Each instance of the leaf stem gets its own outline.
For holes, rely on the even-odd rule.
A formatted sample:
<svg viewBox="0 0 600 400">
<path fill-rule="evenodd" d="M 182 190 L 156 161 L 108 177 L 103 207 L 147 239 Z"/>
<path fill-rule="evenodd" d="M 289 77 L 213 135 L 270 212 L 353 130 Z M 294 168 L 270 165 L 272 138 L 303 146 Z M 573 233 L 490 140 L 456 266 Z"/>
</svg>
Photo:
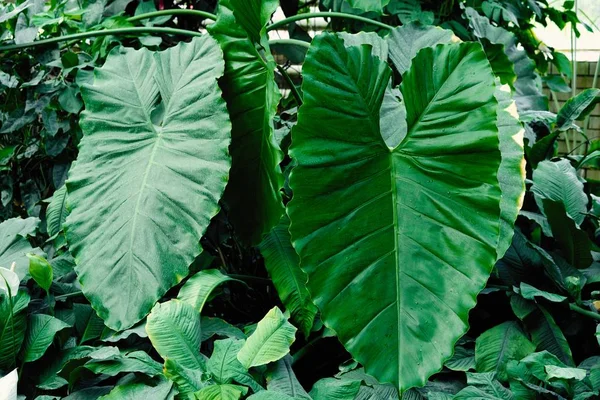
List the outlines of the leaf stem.
<svg viewBox="0 0 600 400">
<path fill-rule="evenodd" d="M 307 50 L 310 46 L 310 44 L 311 43 L 300 40 L 294 39 L 272 39 L 274 40 L 269 40 L 269 44 L 270 46 L 274 45 L 283 44 L 295 45 L 307 48 Z"/>
<path fill-rule="evenodd" d="M 64 300 L 73 297 L 83 296 L 83 292 L 81 291 L 75 291 L 77 292 L 68 293 L 63 295 L 55 296 L 55 301 Z"/>
<path fill-rule="evenodd" d="M 277 68 L 284 78 L 286 82 L 290 88 L 291 92 L 297 103 L 300 107 L 303 103 L 302 98 L 295 85 L 291 79 L 287 72 L 281 65 L 277 64 Z"/>
<path fill-rule="evenodd" d="M 133 27 L 129 28 L 124 28 L 93 31 L 61 36 L 22 44 L 9 45 L 5 46 L 0 46 L 0 51 L 9 51 L 22 49 L 37 46 L 42 46 L 57 43 L 64 41 L 85 39 L 91 37 L 114 35 L 125 35 L 132 34 L 137 35 L 141 33 L 149 33 L 168 34 L 188 36 L 203 36 L 200 32 L 189 31 L 175 28 L 151 27 Z"/>
<path fill-rule="evenodd" d="M 340 12 L 314 12 L 312 13 L 306 13 L 295 15 L 274 23 L 266 27 L 267 32 L 289 24 L 296 21 L 309 19 L 316 18 L 323 18 L 327 17 L 332 18 L 339 18 L 350 19 L 359 21 L 386 29 L 391 30 L 395 28 L 384 23 L 367 18 L 356 15 Z"/>
<path fill-rule="evenodd" d="M 163 10 L 152 12 L 142 14 L 131 17 L 126 20 L 129 22 L 133 22 L 153 18 L 162 16 L 183 15 L 188 15 L 211 20 L 216 21 L 216 15 L 203 11 L 198 10 L 182 9 L 170 9 L 166 10 Z"/>
<path fill-rule="evenodd" d="M 583 315 L 587 316 L 598 321 L 600 321 L 600 314 L 596 313 L 593 312 L 580 307 L 574 304 L 570 303 L 569 307 L 571 310 Z"/>
</svg>

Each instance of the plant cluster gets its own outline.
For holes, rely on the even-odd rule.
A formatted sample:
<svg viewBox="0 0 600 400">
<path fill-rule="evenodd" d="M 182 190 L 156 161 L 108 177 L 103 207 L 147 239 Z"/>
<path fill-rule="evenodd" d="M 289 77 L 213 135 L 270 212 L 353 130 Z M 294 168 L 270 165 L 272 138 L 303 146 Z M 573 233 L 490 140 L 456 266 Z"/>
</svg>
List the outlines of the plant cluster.
<svg viewBox="0 0 600 400">
<path fill-rule="evenodd" d="M 578 125 L 600 101 L 600 89 L 588 89 L 570 99 L 557 114 L 549 112 L 542 81 L 552 90 L 562 90 L 573 71 L 566 57 L 543 44 L 532 32 L 534 21 L 581 29 L 572 0 L 556 9 L 543 0 L 377 0 L 321 0 L 318 14 L 299 1 L 251 0 L 190 1 L 176 5 L 162 1 L 25 1 L 1 5 L 0 88 L 0 291 L 0 396 L 40 399 L 229 399 L 276 400 L 303 399 L 584 399 L 600 397 L 600 268 L 597 244 L 600 225 L 600 200 L 579 172 L 600 158 L 600 153 Z M 584 154 L 557 156 L 557 140 L 567 132 L 584 135 Z M 317 17 L 331 18 L 330 30 L 312 38 L 296 21 Z M 275 61 L 272 51 L 303 65 L 300 86 Z M 286 25 L 291 39 L 269 40 L 268 32 Z M 280 5 L 288 18 L 273 24 L 269 20 Z M 546 77 L 549 63 L 555 63 L 562 76 Z"/>
</svg>

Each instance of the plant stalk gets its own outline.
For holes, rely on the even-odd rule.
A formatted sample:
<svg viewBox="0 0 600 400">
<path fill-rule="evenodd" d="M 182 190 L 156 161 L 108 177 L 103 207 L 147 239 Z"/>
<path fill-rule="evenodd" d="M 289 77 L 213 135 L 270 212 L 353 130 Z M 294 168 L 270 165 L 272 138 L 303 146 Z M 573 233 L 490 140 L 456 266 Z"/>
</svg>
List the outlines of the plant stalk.
<svg viewBox="0 0 600 400">
<path fill-rule="evenodd" d="M 593 312 L 580 307 L 574 304 L 570 303 L 569 308 L 573 311 L 599 321 L 600 321 L 600 314 L 596 313 Z"/>
<path fill-rule="evenodd" d="M 87 39 L 85 38 L 93 37 L 115 35 L 124 35 L 146 33 L 169 34 L 196 37 L 202 36 L 201 32 L 196 32 L 173 28 L 153 27 L 133 27 L 129 28 L 124 28 L 103 30 L 79 33 L 41 40 L 27 43 L 3 46 L 0 46 L 0 51 L 12 51 L 37 46 L 42 46 L 61 42 L 65 41 Z"/>
<path fill-rule="evenodd" d="M 274 45 L 283 44 L 294 45 L 304 47 L 308 49 L 310 47 L 310 43 L 301 40 L 293 39 L 272 39 L 274 40 L 269 40 L 269 44 L 270 46 Z"/>
<path fill-rule="evenodd" d="M 216 19 L 216 15 L 203 11 L 197 10 L 183 9 L 179 9 L 174 9 L 163 10 L 152 12 L 142 14 L 131 17 L 126 20 L 129 22 L 133 22 L 153 18 L 163 16 L 182 15 L 186 15 L 193 16 L 201 18 L 208 19 L 215 21 Z"/>
<path fill-rule="evenodd" d="M 266 31 L 271 31 L 299 20 L 303 20 L 315 18 L 323 18 L 327 17 L 332 18 L 342 18 L 355 20 L 380 27 L 386 29 L 391 30 L 395 28 L 384 23 L 367 18 L 356 15 L 349 14 L 341 12 L 314 12 L 312 13 L 305 13 L 292 16 L 279 21 L 267 26 Z"/>
<path fill-rule="evenodd" d="M 277 68 L 284 78 L 286 82 L 290 88 L 291 92 L 297 103 L 300 107 L 303 103 L 302 98 L 295 85 L 291 79 L 287 72 L 281 65 L 277 64 Z"/>
</svg>

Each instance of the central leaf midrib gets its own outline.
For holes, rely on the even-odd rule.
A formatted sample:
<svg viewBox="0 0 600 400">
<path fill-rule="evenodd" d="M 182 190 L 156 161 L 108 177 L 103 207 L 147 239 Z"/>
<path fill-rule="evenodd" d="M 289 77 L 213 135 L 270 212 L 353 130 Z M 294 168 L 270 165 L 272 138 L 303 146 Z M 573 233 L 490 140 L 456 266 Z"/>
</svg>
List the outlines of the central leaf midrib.
<svg viewBox="0 0 600 400">
<path fill-rule="evenodd" d="M 151 116 L 142 100 L 141 94 L 134 75 L 131 70 L 129 62 L 127 62 L 127 67 L 132 78 L 132 83 L 138 98 L 141 107 L 140 107 L 145 117 L 150 131 L 156 135 L 155 141 L 152 147 L 150 155 L 146 167 L 142 176 L 142 181 L 139 189 L 132 219 L 132 223 L 130 231 L 130 237 L 129 246 L 127 250 L 129 255 L 129 266 L 133 265 L 133 254 L 135 235 L 142 196 L 144 189 L 147 185 L 148 177 L 157 152 L 162 135 L 162 131 L 157 131 L 152 123 Z M 152 63 L 154 63 L 154 59 L 151 57 Z M 133 272 L 133 269 L 129 268 L 127 269 Z"/>
<path fill-rule="evenodd" d="M 398 382 L 401 382 L 400 350 L 402 341 L 401 332 L 401 326 L 400 322 L 401 310 L 400 275 L 404 271 L 401 271 L 398 255 L 399 251 L 398 246 L 399 230 L 397 206 L 396 207 L 397 202 L 396 173 L 395 163 L 394 163 L 392 150 L 390 150 L 389 154 L 391 186 L 392 207 L 393 217 L 394 243 L 394 254 L 396 278 L 396 293 L 397 315 L 397 351 L 398 357 L 397 374 Z"/>
</svg>

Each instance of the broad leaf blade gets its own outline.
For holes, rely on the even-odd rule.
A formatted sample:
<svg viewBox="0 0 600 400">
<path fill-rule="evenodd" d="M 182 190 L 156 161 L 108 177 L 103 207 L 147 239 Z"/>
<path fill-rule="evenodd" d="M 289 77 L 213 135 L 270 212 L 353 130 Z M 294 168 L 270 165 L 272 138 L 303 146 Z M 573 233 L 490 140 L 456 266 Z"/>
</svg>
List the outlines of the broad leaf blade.
<svg viewBox="0 0 600 400">
<path fill-rule="evenodd" d="M 232 163 L 229 182 L 225 191 L 223 200 L 227 207 L 229 219 L 234 227 L 236 235 L 244 242 L 251 245 L 257 245 L 264 234 L 277 224 L 283 212 L 280 190 L 283 185 L 283 177 L 279 167 L 283 155 L 273 138 L 273 121 L 280 96 L 274 77 L 275 62 L 269 51 L 264 28 L 270 17 L 277 7 L 277 1 L 269 0 L 225 0 L 219 2 L 219 12 L 217 22 L 209 28 L 223 50 L 225 58 L 225 73 L 221 81 L 221 85 L 231 118 L 232 126 L 232 140 L 230 149 L 232 158 Z M 259 43 L 268 50 L 264 52 L 257 49 Z"/>
<path fill-rule="evenodd" d="M 450 44 L 421 50 L 404 76 L 401 89 L 406 104 L 408 133 L 396 149 L 390 149 L 382 139 L 379 125 L 381 101 L 391 73 L 384 62 L 370 54 L 369 46 L 345 48 L 334 35 L 326 34 L 315 39 L 303 68 L 305 104 L 299 110 L 298 123 L 292 132 L 291 156 L 299 163 L 290 176 L 294 197 L 288 207 L 293 244 L 301 258 L 301 266 L 309 275 L 308 286 L 327 326 L 332 328 L 352 355 L 365 366 L 367 372 L 383 382 L 393 382 L 402 390 L 421 385 L 450 357 L 454 343 L 467 329 L 467 317 L 495 262 L 500 232 L 500 189 L 497 176 L 501 161 L 497 127 L 494 76 L 482 50 L 477 44 Z M 318 122 L 325 119 L 331 121 L 326 126 Z M 471 256 L 467 261 L 463 255 L 466 250 Z M 328 71 L 336 70 L 335 80 Z"/>
<path fill-rule="evenodd" d="M 157 304 L 153 309 L 147 319 L 146 329 L 148 336 L 154 347 L 163 359 L 172 359 L 184 367 L 195 370 L 205 370 L 204 361 L 200 353 L 200 342 L 201 334 L 200 319 L 198 314 L 192 306 L 179 300 L 171 300 L 164 303 Z"/>
<path fill-rule="evenodd" d="M 68 328 L 69 325 L 58 319 L 48 315 L 40 314 L 34 314 L 29 317 L 27 331 L 23 346 L 23 353 L 22 357 L 24 362 L 30 362 L 35 361 L 42 357 L 52 342 L 55 336 L 60 330 Z"/>
<path fill-rule="evenodd" d="M 178 299 L 192 306 L 196 310 L 201 313 L 204 305 L 209 298 L 213 290 L 224 282 L 235 280 L 223 274 L 218 270 L 214 269 L 199 271 L 187 281 L 180 290 L 178 295 Z"/>
<path fill-rule="evenodd" d="M 12 366 L 16 366 L 17 356 L 24 340 L 27 326 L 27 309 L 30 299 L 29 295 L 23 291 L 19 291 L 17 295 L 11 299 L 4 295 L 0 295 L 0 369 L 7 370 Z"/>
<path fill-rule="evenodd" d="M 147 314 L 156 301 L 171 287 L 187 275 L 188 266 L 201 251 L 199 241 L 210 220 L 218 212 L 218 201 L 225 185 L 229 163 L 227 151 L 230 128 L 226 108 L 216 81 L 224 72 L 220 48 L 212 38 L 206 36 L 156 54 L 156 59 L 146 50 L 121 49 L 111 53 L 103 67 L 96 70 L 95 83 L 82 88 L 86 106 L 81 123 L 84 136 L 81 140 L 78 159 L 70 171 L 67 187 L 72 212 L 67 219 L 67 237 L 71 251 L 78 264 L 77 271 L 85 294 L 109 328 L 123 330 L 133 325 Z"/>
<path fill-rule="evenodd" d="M 244 367 L 248 368 L 267 364 L 267 363 L 279 360 L 287 354 L 291 345 L 295 339 L 296 328 L 288 322 L 286 318 L 278 307 L 273 307 L 258 324 L 255 331 L 248 338 L 238 353 L 237 358 Z"/>
<path fill-rule="evenodd" d="M 62 229 L 68 215 L 67 202 L 67 190 L 65 185 L 62 186 L 53 193 L 52 200 L 48 206 L 46 211 L 47 229 L 49 235 L 53 236 L 59 233 Z"/>
<path fill-rule="evenodd" d="M 295 322 L 307 338 L 310 333 L 317 311 L 316 307 L 313 303 L 306 287 L 307 275 L 299 268 L 300 260 L 291 244 L 291 238 L 289 232 L 289 218 L 284 214 L 279 224 L 272 229 L 270 233 L 266 235 L 259 247 L 264 258 L 265 266 L 270 276 L 282 302 L 291 315 L 291 319 Z"/>
</svg>

